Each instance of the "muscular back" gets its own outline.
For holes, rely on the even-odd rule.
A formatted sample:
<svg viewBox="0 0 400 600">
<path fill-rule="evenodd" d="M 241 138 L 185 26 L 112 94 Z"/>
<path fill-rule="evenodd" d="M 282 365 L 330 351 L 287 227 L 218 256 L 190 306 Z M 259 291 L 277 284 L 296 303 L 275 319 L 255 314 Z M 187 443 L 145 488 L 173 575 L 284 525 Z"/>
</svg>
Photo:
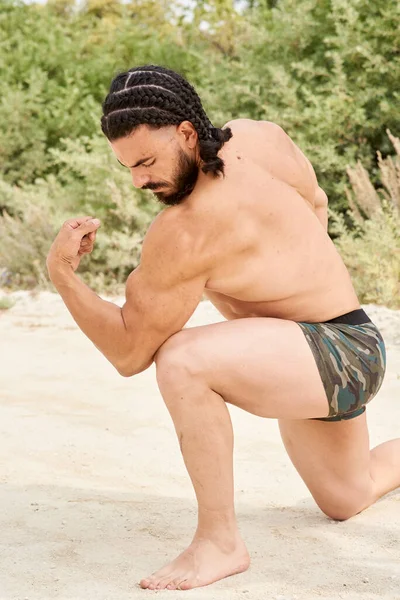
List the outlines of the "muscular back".
<svg viewBox="0 0 400 600">
<path fill-rule="evenodd" d="M 327 233 L 327 201 L 309 161 L 279 126 L 268 122 L 258 122 L 244 119 L 228 123 L 234 135 L 223 148 L 221 155 L 226 164 L 225 178 L 214 179 L 201 175 L 195 191 L 182 208 L 190 222 L 196 224 L 195 252 L 203 255 L 212 265 L 211 274 L 206 285 L 206 295 L 227 319 L 249 316 L 270 316 L 295 320 L 315 321 L 326 320 L 359 307 L 359 303 L 345 265 Z"/>
</svg>

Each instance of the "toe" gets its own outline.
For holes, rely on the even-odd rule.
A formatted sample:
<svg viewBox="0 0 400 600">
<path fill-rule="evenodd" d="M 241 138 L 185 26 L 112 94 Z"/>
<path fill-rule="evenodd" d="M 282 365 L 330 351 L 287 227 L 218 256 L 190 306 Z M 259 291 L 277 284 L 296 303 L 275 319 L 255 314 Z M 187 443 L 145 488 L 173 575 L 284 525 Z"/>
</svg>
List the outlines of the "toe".
<svg viewBox="0 0 400 600">
<path fill-rule="evenodd" d="M 172 572 L 172 573 L 167 576 L 166 576 L 159 581 L 156 589 L 165 589 L 170 585 L 172 581 L 177 575 L 177 573 L 176 572 Z"/>
<path fill-rule="evenodd" d="M 166 566 L 162 569 L 154 573 L 148 577 L 140 581 L 140 586 L 145 589 L 155 589 L 160 580 L 167 576 L 170 571 L 171 573 L 171 567 Z"/>
<path fill-rule="evenodd" d="M 172 590 L 176 590 L 178 585 L 182 580 L 182 576 L 178 576 L 180 577 L 176 577 L 167 585 L 167 589 Z"/>
<path fill-rule="evenodd" d="M 155 575 L 150 576 L 147 578 L 140 581 L 140 586 L 145 589 L 154 589 L 154 588 L 158 583 L 160 579 L 160 577 Z"/>
<path fill-rule="evenodd" d="M 179 589 L 183 591 L 183 590 L 187 590 L 192 589 L 196 587 L 199 587 L 200 584 L 196 578 L 194 578 L 188 579 L 190 578 L 183 580 L 179 585 Z"/>
<path fill-rule="evenodd" d="M 153 590 L 158 589 L 159 579 L 156 580 L 151 582 L 149 586 L 148 585 L 148 589 Z"/>
<path fill-rule="evenodd" d="M 182 576 L 177 577 L 172 581 L 168 587 L 168 589 L 175 590 L 180 590 L 185 589 L 180 586 L 187 580 L 187 574 L 184 576 L 180 575 Z"/>
</svg>

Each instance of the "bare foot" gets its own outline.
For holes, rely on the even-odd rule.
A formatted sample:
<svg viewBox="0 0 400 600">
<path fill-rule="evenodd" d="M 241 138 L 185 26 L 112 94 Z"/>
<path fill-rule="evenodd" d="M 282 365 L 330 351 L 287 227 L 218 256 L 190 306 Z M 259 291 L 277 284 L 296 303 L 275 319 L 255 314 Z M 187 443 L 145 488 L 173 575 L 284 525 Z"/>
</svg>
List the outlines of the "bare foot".
<svg viewBox="0 0 400 600">
<path fill-rule="evenodd" d="M 244 543 L 238 535 L 234 544 L 226 545 L 219 544 L 214 540 L 195 537 L 191 545 L 174 560 L 166 566 L 149 577 L 139 582 L 141 587 L 153 590 L 165 589 L 174 590 L 178 589 L 185 590 L 208 585 L 223 578 L 240 573 L 248 569 L 250 562 L 250 558 Z"/>
</svg>

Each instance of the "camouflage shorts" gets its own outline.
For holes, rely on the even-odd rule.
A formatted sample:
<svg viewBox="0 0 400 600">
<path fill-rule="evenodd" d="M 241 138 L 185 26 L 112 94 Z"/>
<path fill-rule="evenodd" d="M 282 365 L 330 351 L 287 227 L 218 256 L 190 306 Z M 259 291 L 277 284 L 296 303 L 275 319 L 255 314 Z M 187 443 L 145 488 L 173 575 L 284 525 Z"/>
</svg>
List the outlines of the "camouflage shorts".
<svg viewBox="0 0 400 600">
<path fill-rule="evenodd" d="M 353 418 L 365 412 L 365 406 L 376 394 L 381 386 L 384 377 L 386 365 L 386 355 L 384 341 L 379 331 L 362 309 L 360 309 L 324 323 L 297 323 L 303 331 L 315 358 L 327 396 L 329 405 L 329 416 L 317 420 L 332 421 Z"/>
</svg>

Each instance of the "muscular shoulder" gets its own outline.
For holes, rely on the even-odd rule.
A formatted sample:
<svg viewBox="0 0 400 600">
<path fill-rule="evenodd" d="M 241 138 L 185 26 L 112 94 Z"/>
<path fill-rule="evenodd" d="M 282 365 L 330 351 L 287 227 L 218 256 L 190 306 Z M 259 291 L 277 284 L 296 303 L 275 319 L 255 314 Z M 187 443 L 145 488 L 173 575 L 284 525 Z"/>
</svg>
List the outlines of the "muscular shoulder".
<svg viewBox="0 0 400 600">
<path fill-rule="evenodd" d="M 208 265 L 203 255 L 199 250 L 199 236 L 194 225 L 183 210 L 179 206 L 166 208 L 155 218 L 147 231 L 143 243 L 141 257 L 141 265 L 157 273 L 157 278 L 170 277 L 171 273 L 175 273 L 177 277 L 185 279 L 200 273 L 207 273 Z"/>
<path fill-rule="evenodd" d="M 315 173 L 310 161 L 280 125 L 269 121 L 253 121 L 242 120 L 233 123 L 238 136 L 242 136 L 243 143 L 247 144 L 253 154 L 253 160 L 257 162 L 272 175 L 298 191 L 302 197 L 313 205 L 315 195 L 318 185 Z M 247 143 L 244 136 L 246 129 L 248 133 Z"/>
<path fill-rule="evenodd" d="M 294 160 L 299 159 L 296 155 L 296 148 L 293 142 L 280 125 L 269 121 L 256 121 L 249 119 L 239 119 L 228 122 L 225 126 L 231 128 L 237 146 L 244 150 L 249 158 L 263 167 L 269 169 L 274 169 L 275 163 L 280 164 L 283 162 L 293 163 Z M 277 177 L 277 172 L 272 174 Z M 288 165 L 285 165 L 285 171 Z"/>
<path fill-rule="evenodd" d="M 314 210 L 321 206 L 326 212 L 327 196 L 319 186 L 314 169 L 310 161 L 279 124 L 268 121 L 254 121 L 250 119 L 237 119 L 229 122 L 225 125 L 230 127 L 239 144 L 246 152 L 253 162 L 277 179 L 285 183 L 298 192 L 310 205 Z M 325 214 L 321 220 L 325 223 L 327 219 Z"/>
</svg>

